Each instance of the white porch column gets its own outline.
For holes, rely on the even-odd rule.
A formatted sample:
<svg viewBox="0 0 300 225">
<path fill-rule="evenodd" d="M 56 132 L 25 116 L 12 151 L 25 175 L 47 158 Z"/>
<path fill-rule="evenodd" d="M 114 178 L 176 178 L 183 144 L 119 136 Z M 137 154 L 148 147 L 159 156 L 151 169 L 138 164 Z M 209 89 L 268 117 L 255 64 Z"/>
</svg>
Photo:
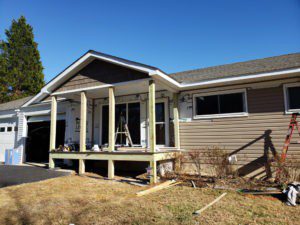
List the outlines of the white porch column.
<svg viewBox="0 0 300 225">
<path fill-rule="evenodd" d="M 115 150 L 115 91 L 114 87 L 109 87 L 109 127 L 108 144 L 109 142 L 108 150 L 111 152 Z M 114 161 L 112 160 L 108 160 L 108 178 L 113 180 L 115 171 L 114 165 Z"/>
<path fill-rule="evenodd" d="M 81 92 L 81 105 L 80 124 L 80 152 L 82 152 L 86 151 L 86 130 L 87 112 L 87 99 L 85 91 Z M 85 173 L 85 161 L 81 159 L 79 159 L 79 174 L 81 174 Z"/>
<path fill-rule="evenodd" d="M 56 96 L 52 96 L 51 99 L 51 114 L 50 131 L 50 142 L 49 151 L 52 151 L 56 146 L 56 133 L 57 115 L 57 100 Z M 49 154 L 49 168 L 54 168 L 55 166 L 54 161 L 51 157 L 51 154 Z"/>
<path fill-rule="evenodd" d="M 173 96 L 173 113 L 174 121 L 173 119 L 174 129 L 174 143 L 175 147 L 179 149 L 180 147 L 180 140 L 179 123 L 179 118 L 178 97 L 179 94 L 178 93 L 174 93 Z"/>
<path fill-rule="evenodd" d="M 149 83 L 149 128 L 149 141 L 150 151 L 154 153 L 156 150 L 156 121 L 155 114 L 156 116 L 155 109 L 156 108 L 155 101 L 155 82 L 152 80 L 150 80 Z M 155 162 L 154 160 L 150 162 L 150 167 L 152 168 L 151 177 L 150 181 L 152 184 L 157 182 L 157 175 L 156 160 Z"/>
</svg>

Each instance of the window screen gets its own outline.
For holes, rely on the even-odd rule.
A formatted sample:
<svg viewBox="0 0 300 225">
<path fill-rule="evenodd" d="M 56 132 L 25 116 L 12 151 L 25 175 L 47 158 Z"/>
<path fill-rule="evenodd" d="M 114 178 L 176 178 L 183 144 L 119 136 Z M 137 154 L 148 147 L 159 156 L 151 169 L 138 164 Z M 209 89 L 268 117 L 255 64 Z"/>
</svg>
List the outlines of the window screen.
<svg viewBox="0 0 300 225">
<path fill-rule="evenodd" d="M 12 127 L 7 127 L 7 132 L 12 132 Z"/>
<path fill-rule="evenodd" d="M 245 112 L 244 95 L 244 93 L 234 93 L 232 94 L 215 95 L 207 96 L 197 96 L 195 100 L 196 108 L 195 113 L 196 111 L 196 115 L 204 115 L 219 114 L 238 113 Z"/>
<path fill-rule="evenodd" d="M 288 103 L 289 109 L 300 109 L 300 87 L 290 87 L 287 89 L 288 95 L 288 101 L 289 101 Z"/>
<path fill-rule="evenodd" d="M 0 127 L 0 132 L 5 132 L 5 127 Z"/>
</svg>

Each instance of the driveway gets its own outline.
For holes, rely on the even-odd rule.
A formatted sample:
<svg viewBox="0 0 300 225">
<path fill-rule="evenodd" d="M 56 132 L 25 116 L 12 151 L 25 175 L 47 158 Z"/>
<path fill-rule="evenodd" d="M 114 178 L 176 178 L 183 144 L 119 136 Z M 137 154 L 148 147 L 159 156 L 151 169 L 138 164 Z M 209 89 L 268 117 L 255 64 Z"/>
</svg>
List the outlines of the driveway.
<svg viewBox="0 0 300 225">
<path fill-rule="evenodd" d="M 70 174 L 72 173 L 70 172 L 61 171 L 49 170 L 44 168 L 32 166 L 16 166 L 4 165 L 0 165 L 0 188 L 8 186 L 14 185 L 39 181 L 57 177 L 66 176 Z"/>
</svg>

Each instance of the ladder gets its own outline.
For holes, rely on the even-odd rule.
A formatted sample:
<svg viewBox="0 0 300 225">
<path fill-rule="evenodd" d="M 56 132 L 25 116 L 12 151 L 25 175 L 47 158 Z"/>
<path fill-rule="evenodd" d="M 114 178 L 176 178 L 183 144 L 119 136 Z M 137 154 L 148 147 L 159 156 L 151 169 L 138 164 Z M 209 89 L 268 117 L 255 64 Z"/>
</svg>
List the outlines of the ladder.
<svg viewBox="0 0 300 225">
<path fill-rule="evenodd" d="M 296 126 L 299 135 L 300 137 L 300 132 L 298 124 L 297 118 L 299 114 L 300 113 L 293 113 L 290 121 L 287 134 L 285 140 L 280 160 L 282 164 L 286 159 L 287 154 L 289 146 L 289 145 L 291 142 L 291 140 Z"/>
<path fill-rule="evenodd" d="M 130 147 L 134 146 L 133 145 L 133 144 L 130 133 L 128 127 L 128 126 L 125 119 L 123 115 L 121 113 L 119 121 L 119 126 L 117 128 L 115 135 L 115 144 L 116 142 L 119 134 L 120 136 L 121 134 L 120 138 L 121 136 L 121 141 L 122 143 L 122 134 L 125 134 L 125 136 L 128 141 Z"/>
</svg>

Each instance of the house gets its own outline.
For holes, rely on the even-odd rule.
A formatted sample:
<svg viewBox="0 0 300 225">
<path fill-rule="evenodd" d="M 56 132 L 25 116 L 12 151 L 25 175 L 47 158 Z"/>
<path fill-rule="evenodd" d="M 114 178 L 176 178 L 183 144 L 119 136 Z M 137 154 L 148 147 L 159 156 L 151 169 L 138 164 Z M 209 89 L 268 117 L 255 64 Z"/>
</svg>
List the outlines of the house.
<svg viewBox="0 0 300 225">
<path fill-rule="evenodd" d="M 219 146 L 237 157 L 237 164 L 240 172 L 254 177 L 265 173 L 265 165 L 268 157 L 273 151 L 281 152 L 291 113 L 300 109 L 300 53 L 291 54 L 176 73 L 168 74 L 157 68 L 94 51 L 89 51 L 82 56 L 43 87 L 36 96 L 6 103 L 0 105 L 0 161 L 4 160 L 3 155 L 6 148 L 21 148 L 23 161 L 49 161 L 49 167 L 54 168 L 56 159 L 75 160 L 79 161 L 79 173 L 85 173 L 85 160 L 104 160 L 108 162 L 108 178 L 114 178 L 116 161 L 150 162 L 152 170 L 151 182 L 156 182 L 157 162 L 174 159 L 181 150 L 202 150 L 209 146 Z M 116 130 L 122 118 L 128 125 L 133 145 L 129 146 L 129 142 L 123 133 L 116 136 Z M 78 145 L 78 152 L 48 152 L 64 144 Z M 300 158 L 300 150 L 292 146 L 289 152 L 289 157 Z M 90 150 L 96 144 L 103 146 L 104 151 L 96 152 Z"/>
</svg>

